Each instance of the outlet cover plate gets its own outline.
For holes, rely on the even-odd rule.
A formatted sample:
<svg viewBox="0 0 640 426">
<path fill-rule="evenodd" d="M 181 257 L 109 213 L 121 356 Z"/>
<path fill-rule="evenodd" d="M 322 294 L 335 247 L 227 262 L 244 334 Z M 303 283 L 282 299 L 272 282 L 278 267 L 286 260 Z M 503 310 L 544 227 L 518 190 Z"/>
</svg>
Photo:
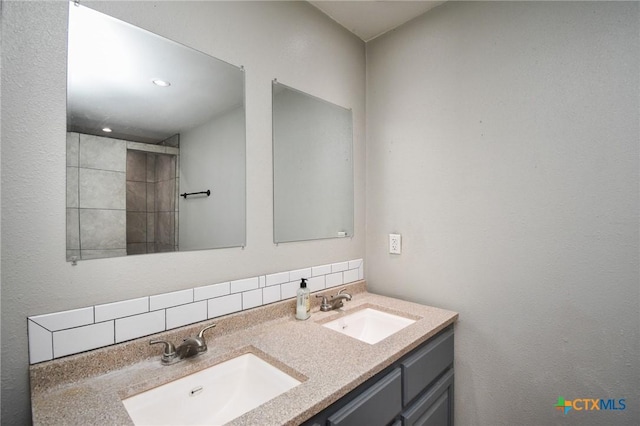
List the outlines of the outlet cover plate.
<svg viewBox="0 0 640 426">
<path fill-rule="evenodd" d="M 392 254 L 401 254 L 402 249 L 401 244 L 401 235 L 399 234 L 389 234 L 389 253 Z"/>
</svg>

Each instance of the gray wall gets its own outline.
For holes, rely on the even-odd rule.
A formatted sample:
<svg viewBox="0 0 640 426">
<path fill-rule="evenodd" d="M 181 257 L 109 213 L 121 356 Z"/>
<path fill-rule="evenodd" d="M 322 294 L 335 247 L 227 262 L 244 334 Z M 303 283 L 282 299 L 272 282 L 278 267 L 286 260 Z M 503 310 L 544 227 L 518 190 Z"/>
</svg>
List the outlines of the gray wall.
<svg viewBox="0 0 640 426">
<path fill-rule="evenodd" d="M 26 424 L 29 419 L 27 316 L 53 312 L 309 266 L 364 257 L 364 144 L 365 60 L 363 43 L 306 3 L 250 2 L 82 2 L 89 6 L 237 65 L 244 65 L 246 70 L 247 142 L 247 248 L 144 255 L 85 261 L 73 266 L 65 261 L 65 173 L 66 35 L 67 1 L 2 2 L 2 269 L 2 423 Z M 271 141 L 271 82 L 274 77 L 339 104 L 352 106 L 354 111 L 355 146 L 356 228 L 354 238 L 274 245 L 272 236 Z"/>
<path fill-rule="evenodd" d="M 544 2 L 450 2 L 403 27 L 367 44 L 367 239 L 366 275 L 371 290 L 461 312 L 456 332 L 456 423 L 462 425 L 639 424 L 640 350 L 638 207 L 639 109 L 639 2 Z M 627 411 L 571 412 L 564 416 L 553 408 L 558 398 L 627 398 Z M 387 253 L 387 233 L 397 232 L 403 235 L 403 253 L 398 257 Z"/>
</svg>

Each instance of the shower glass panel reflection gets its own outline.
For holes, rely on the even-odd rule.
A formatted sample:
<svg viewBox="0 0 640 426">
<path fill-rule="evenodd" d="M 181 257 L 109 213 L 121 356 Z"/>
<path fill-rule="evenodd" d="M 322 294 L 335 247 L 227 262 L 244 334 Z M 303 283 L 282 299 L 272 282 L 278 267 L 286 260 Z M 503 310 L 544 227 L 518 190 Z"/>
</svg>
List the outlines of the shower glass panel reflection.
<svg viewBox="0 0 640 426">
<path fill-rule="evenodd" d="M 127 150 L 126 193 L 126 224 L 127 255 L 174 251 L 178 251 L 178 215 L 176 198 L 178 184 L 177 167 L 177 157 L 173 155 L 162 154 L 131 150 Z"/>
</svg>

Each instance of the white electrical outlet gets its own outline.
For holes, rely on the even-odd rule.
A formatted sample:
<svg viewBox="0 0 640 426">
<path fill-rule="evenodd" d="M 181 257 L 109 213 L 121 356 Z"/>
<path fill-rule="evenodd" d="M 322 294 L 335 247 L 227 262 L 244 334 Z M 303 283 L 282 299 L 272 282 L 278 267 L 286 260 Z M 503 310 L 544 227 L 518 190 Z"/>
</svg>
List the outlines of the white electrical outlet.
<svg viewBox="0 0 640 426">
<path fill-rule="evenodd" d="M 401 254 L 402 249 L 401 244 L 401 235 L 399 234 L 389 234 L 389 253 L 392 254 Z"/>
</svg>

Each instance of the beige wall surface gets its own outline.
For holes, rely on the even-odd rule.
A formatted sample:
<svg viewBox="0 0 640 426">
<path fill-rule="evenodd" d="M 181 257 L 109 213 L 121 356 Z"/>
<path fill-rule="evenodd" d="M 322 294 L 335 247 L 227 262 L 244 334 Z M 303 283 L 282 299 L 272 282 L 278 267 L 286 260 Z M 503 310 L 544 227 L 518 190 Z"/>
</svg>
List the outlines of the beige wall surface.
<svg viewBox="0 0 640 426">
<path fill-rule="evenodd" d="M 455 424 L 464 425 L 639 424 L 640 346 L 638 166 L 640 129 L 640 21 L 639 2 L 449 2 L 399 29 L 367 44 L 367 235 L 366 278 L 372 291 L 458 311 L 461 316 L 456 328 Z M 553 407 L 558 398 L 627 398 L 625 411 L 570 412 L 565 416 Z M 402 233 L 403 252 L 401 256 L 387 254 L 388 233 Z"/>
<path fill-rule="evenodd" d="M 67 1 L 27 2 L 2 2 L 2 396 L 2 424 L 25 424 L 30 420 L 28 377 L 27 316 L 93 305 L 314 265 L 364 257 L 364 149 L 365 60 L 364 43 L 305 2 L 81 2 L 88 6 L 246 69 L 247 162 L 247 248 L 146 255 L 84 261 L 75 266 L 65 261 L 65 134 Z M 355 238 L 273 245 L 272 231 L 271 110 L 271 80 L 275 79 L 332 102 L 354 108 Z"/>
</svg>

